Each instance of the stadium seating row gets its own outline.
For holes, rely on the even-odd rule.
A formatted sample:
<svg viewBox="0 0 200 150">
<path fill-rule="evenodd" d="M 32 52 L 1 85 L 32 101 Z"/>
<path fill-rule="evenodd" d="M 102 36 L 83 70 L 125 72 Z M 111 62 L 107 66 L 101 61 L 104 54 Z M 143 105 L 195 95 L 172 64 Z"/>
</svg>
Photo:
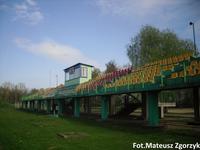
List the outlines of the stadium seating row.
<svg viewBox="0 0 200 150">
<path fill-rule="evenodd" d="M 200 61 L 194 60 L 195 61 L 191 61 L 189 66 L 186 67 L 186 72 L 185 76 L 193 76 L 200 75 Z M 181 71 L 172 73 L 171 76 L 171 78 L 184 77 L 184 70 Z"/>
<path fill-rule="evenodd" d="M 94 79 L 80 85 L 76 88 L 76 91 L 85 90 L 93 90 L 99 88 L 97 87 L 101 87 L 108 83 L 112 83 L 113 82 L 119 78 L 123 76 L 127 76 L 126 75 L 131 73 L 132 68 L 130 67 L 122 69 L 109 73 L 103 74 L 99 76 Z"/>
<path fill-rule="evenodd" d="M 146 83 L 148 82 L 153 83 L 156 81 L 154 80 L 156 76 L 161 76 L 163 71 L 170 71 L 170 76 L 171 78 L 182 77 L 184 76 L 184 72 L 182 71 L 177 72 L 173 72 L 175 66 L 180 64 L 179 63 L 185 60 L 189 60 L 192 55 L 193 57 L 193 52 L 189 52 L 178 56 L 175 56 L 158 61 L 150 63 L 140 67 L 136 68 L 135 68 L 130 71 L 130 67 L 127 72 L 128 73 L 111 73 L 102 75 L 91 81 L 84 83 L 80 85 L 76 88 L 76 92 L 78 92 L 88 90 L 94 90 L 98 88 L 99 87 L 109 88 L 116 87 L 125 86 L 133 84 Z M 193 70 L 198 70 L 197 68 L 199 67 L 199 63 L 195 62 L 192 62 L 192 66 L 187 68 L 188 75 L 193 75 L 199 73 L 200 71 L 195 71 Z"/>
</svg>

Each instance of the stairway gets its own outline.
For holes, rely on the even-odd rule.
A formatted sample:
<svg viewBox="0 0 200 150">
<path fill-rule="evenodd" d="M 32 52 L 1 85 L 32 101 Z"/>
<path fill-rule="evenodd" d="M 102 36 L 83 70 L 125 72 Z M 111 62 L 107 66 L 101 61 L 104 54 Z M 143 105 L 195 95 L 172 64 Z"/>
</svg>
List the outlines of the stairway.
<svg viewBox="0 0 200 150">
<path fill-rule="evenodd" d="M 123 108 L 114 115 L 112 116 L 115 117 L 120 117 L 127 116 L 133 112 L 139 107 L 141 107 L 141 103 L 139 102 L 135 102 L 133 103 L 132 101 L 131 103 L 127 103 Z"/>
</svg>

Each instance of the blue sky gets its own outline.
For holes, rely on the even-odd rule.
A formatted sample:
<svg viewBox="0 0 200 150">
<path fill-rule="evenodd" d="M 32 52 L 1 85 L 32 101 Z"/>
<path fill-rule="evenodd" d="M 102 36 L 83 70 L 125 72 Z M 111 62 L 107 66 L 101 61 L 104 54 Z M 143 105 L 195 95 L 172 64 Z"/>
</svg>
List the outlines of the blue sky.
<svg viewBox="0 0 200 150">
<path fill-rule="evenodd" d="M 193 40 L 192 29 L 189 25 L 189 21 L 195 22 L 196 36 L 197 46 L 200 47 L 200 0 L 61 0 L 57 1 L 51 0 L 0 0 L 0 39 L 1 43 L 0 50 L 0 84 L 6 81 L 17 83 L 21 82 L 25 83 L 28 88 L 36 88 L 47 87 L 56 85 L 56 75 L 58 75 L 58 83 L 64 83 L 64 74 L 63 69 L 79 62 L 87 63 L 98 67 L 102 70 L 106 69 L 104 64 L 111 60 L 115 60 L 120 67 L 129 63 L 126 53 L 126 45 L 130 42 L 130 38 L 135 36 L 143 25 L 152 25 L 162 30 L 168 28 L 175 32 L 180 37 L 184 39 L 189 39 Z"/>
</svg>

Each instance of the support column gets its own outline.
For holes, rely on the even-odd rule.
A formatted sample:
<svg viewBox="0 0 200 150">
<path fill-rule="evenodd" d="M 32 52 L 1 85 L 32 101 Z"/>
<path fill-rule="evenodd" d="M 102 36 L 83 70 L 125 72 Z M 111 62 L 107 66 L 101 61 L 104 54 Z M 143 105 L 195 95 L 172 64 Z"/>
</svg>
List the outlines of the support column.
<svg viewBox="0 0 200 150">
<path fill-rule="evenodd" d="M 110 115 L 114 115 L 115 113 L 115 96 L 111 96 L 109 102 L 109 111 Z"/>
<path fill-rule="evenodd" d="M 57 100 L 58 106 L 58 115 L 61 116 L 63 115 L 63 100 L 61 99 L 59 100 Z"/>
<path fill-rule="evenodd" d="M 194 112 L 194 119 L 195 121 L 199 121 L 200 119 L 200 103 L 199 92 L 199 88 L 198 87 L 194 87 L 193 90 L 193 98 Z"/>
<path fill-rule="evenodd" d="M 41 103 L 41 111 L 45 110 L 44 109 L 44 100 L 42 100 Z"/>
<path fill-rule="evenodd" d="M 51 105 L 50 103 L 52 102 L 50 100 L 46 100 L 46 103 L 47 113 L 50 113 L 51 109 L 50 111 L 51 107 L 50 109 Z"/>
<path fill-rule="evenodd" d="M 44 110 L 46 113 L 47 109 L 47 100 L 44 100 Z"/>
<path fill-rule="evenodd" d="M 26 101 L 25 104 L 25 109 L 28 109 L 28 101 Z"/>
<path fill-rule="evenodd" d="M 51 103 L 52 107 L 52 111 L 53 115 L 56 115 L 56 104 L 55 99 L 52 99 L 52 105 Z"/>
<path fill-rule="evenodd" d="M 151 126 L 158 126 L 159 124 L 159 118 L 158 103 L 158 93 L 157 91 L 153 91 L 151 92 L 147 92 L 147 97 L 148 113 L 148 125 Z"/>
<path fill-rule="evenodd" d="M 26 101 L 25 104 L 25 109 L 28 109 L 28 101 Z"/>
<path fill-rule="evenodd" d="M 45 111 L 46 109 L 45 100 L 43 100 L 42 103 L 42 110 Z"/>
<path fill-rule="evenodd" d="M 110 96 L 102 96 L 101 99 L 101 118 L 102 120 L 106 120 L 108 118 L 109 112 L 109 104 Z"/>
<path fill-rule="evenodd" d="M 30 106 L 29 109 L 30 111 L 32 108 L 32 102 L 30 101 L 28 101 Z"/>
<path fill-rule="evenodd" d="M 30 107 L 31 105 L 30 110 L 31 111 L 33 111 L 33 101 L 30 101 Z"/>
<path fill-rule="evenodd" d="M 22 105 L 22 109 L 25 109 L 25 102 L 23 100 Z"/>
<path fill-rule="evenodd" d="M 33 111 L 33 101 L 30 101 L 31 107 L 31 109 L 29 110 Z"/>
<path fill-rule="evenodd" d="M 27 101 L 25 101 L 25 109 L 27 109 Z"/>
<path fill-rule="evenodd" d="M 35 105 L 36 105 L 34 100 L 33 102 L 32 100 L 32 111 L 35 111 Z"/>
<path fill-rule="evenodd" d="M 26 104 L 26 109 L 29 109 L 29 101 L 27 101 Z"/>
<path fill-rule="evenodd" d="M 28 101 L 28 109 L 30 109 L 30 101 Z"/>
<path fill-rule="evenodd" d="M 142 104 L 142 116 L 143 120 L 147 120 L 147 93 L 146 92 L 142 92 L 141 94 Z"/>
<path fill-rule="evenodd" d="M 37 101 L 33 100 L 33 110 L 35 113 L 37 105 L 36 104 Z"/>
<path fill-rule="evenodd" d="M 39 113 L 41 110 L 41 100 L 38 100 L 37 103 L 37 108 L 36 108 Z"/>
<path fill-rule="evenodd" d="M 78 118 L 79 116 L 80 118 L 80 99 L 78 98 L 74 98 L 74 116 Z"/>
</svg>

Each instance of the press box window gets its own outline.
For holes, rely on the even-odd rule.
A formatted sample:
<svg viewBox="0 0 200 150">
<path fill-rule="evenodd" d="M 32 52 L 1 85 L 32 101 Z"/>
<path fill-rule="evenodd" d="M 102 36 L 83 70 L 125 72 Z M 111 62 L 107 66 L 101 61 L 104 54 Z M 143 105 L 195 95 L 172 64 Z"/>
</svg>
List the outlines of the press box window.
<svg viewBox="0 0 200 150">
<path fill-rule="evenodd" d="M 80 68 L 82 69 L 81 72 L 81 76 L 83 77 L 87 77 L 88 75 L 88 68 L 84 67 Z"/>
</svg>

